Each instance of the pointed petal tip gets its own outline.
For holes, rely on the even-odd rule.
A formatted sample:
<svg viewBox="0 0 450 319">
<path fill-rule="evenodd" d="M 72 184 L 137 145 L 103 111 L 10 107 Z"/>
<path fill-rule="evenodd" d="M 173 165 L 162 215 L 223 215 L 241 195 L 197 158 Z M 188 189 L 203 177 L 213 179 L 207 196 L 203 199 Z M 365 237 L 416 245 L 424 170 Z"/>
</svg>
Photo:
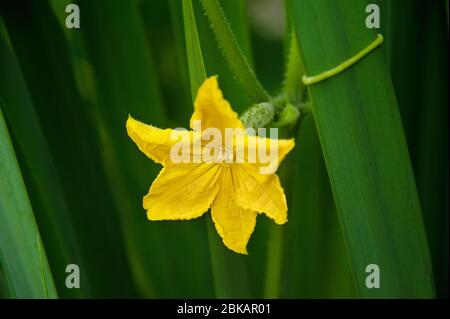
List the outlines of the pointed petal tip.
<svg viewBox="0 0 450 319">
<path fill-rule="evenodd" d="M 204 87 L 209 86 L 213 88 L 213 89 L 217 89 L 219 88 L 218 81 L 218 75 L 214 75 L 207 77 L 202 84 L 201 87 Z"/>
<path fill-rule="evenodd" d="M 155 221 L 155 220 L 154 217 L 153 219 L 149 210 L 147 210 L 146 213 L 147 219 L 150 221 Z"/>
<path fill-rule="evenodd" d="M 296 143 L 295 142 L 295 138 L 291 138 L 287 140 L 288 142 L 288 153 L 294 148 Z"/>
<path fill-rule="evenodd" d="M 139 122 L 133 118 L 129 113 L 126 121 L 126 127 L 128 134 L 131 128 L 131 124 L 132 125 L 137 122 Z"/>
<path fill-rule="evenodd" d="M 236 253 L 238 253 L 242 255 L 248 255 L 248 252 L 246 246 L 235 246 L 231 244 L 227 243 L 224 240 L 223 242 L 224 244 L 227 248 Z"/>
<path fill-rule="evenodd" d="M 274 220 L 276 224 L 281 225 L 285 224 L 289 221 L 288 220 L 287 218 L 279 218 Z"/>
<path fill-rule="evenodd" d="M 290 138 L 289 141 L 291 141 L 293 147 L 294 147 L 296 143 L 295 142 L 295 138 Z"/>
<path fill-rule="evenodd" d="M 205 80 L 213 81 L 217 81 L 218 79 L 218 75 L 213 75 L 209 77 Z"/>
</svg>

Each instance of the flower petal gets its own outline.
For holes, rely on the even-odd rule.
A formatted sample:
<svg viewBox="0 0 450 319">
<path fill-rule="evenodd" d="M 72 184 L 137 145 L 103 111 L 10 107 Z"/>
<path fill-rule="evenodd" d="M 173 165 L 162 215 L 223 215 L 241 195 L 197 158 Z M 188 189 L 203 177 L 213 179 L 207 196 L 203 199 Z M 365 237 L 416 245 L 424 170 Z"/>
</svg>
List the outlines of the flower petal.
<svg viewBox="0 0 450 319">
<path fill-rule="evenodd" d="M 191 138 L 192 132 L 186 131 L 177 131 L 174 135 L 175 130 L 169 129 L 161 129 L 138 121 L 129 116 L 129 117 L 126 123 L 127 132 L 130 137 L 142 152 L 155 162 L 163 164 L 165 160 L 170 154 L 171 147 L 181 139 L 181 135 L 185 135 L 188 140 Z"/>
<path fill-rule="evenodd" d="M 238 162 L 247 170 L 252 172 L 257 179 L 261 182 L 266 181 L 270 175 L 274 174 L 285 157 L 295 146 L 295 139 L 273 139 L 248 135 L 243 136 L 235 139 L 235 150 L 236 154 L 240 154 L 238 148 L 241 148 L 243 156 Z M 260 150 L 264 156 L 259 154 Z"/>
<path fill-rule="evenodd" d="M 212 216 L 215 226 L 225 245 L 230 249 L 238 253 L 247 254 L 246 246 L 255 227 L 257 212 L 248 209 L 244 209 L 238 206 L 235 201 L 235 190 L 231 167 L 226 167 L 224 172 L 221 187 L 213 204 L 211 210 Z"/>
<path fill-rule="evenodd" d="M 162 170 L 151 186 L 149 193 L 144 198 L 143 205 L 147 212 L 147 216 L 149 220 L 167 220 L 190 219 L 199 217 L 207 211 L 216 196 L 220 186 L 219 184 L 222 171 L 222 166 L 215 163 L 181 163 L 175 164 L 170 162 Z"/>
<path fill-rule="evenodd" d="M 285 194 L 278 177 L 276 174 L 269 175 L 266 181 L 261 183 L 258 179 L 258 175 L 250 171 L 246 171 L 242 166 L 238 166 L 233 171 L 236 188 L 236 201 L 237 205 L 245 209 L 253 210 L 259 212 L 264 213 L 278 224 L 283 224 L 287 222 L 287 204 Z"/>
<path fill-rule="evenodd" d="M 214 127 L 220 129 L 223 133 L 225 128 L 243 128 L 243 124 L 238 117 L 237 113 L 233 111 L 229 103 L 223 97 L 223 95 L 218 85 L 217 76 L 212 76 L 205 80 L 199 89 L 197 95 L 194 105 L 194 112 L 190 122 L 190 126 L 193 130 L 193 120 L 201 120 L 202 131 L 210 127 Z"/>
</svg>

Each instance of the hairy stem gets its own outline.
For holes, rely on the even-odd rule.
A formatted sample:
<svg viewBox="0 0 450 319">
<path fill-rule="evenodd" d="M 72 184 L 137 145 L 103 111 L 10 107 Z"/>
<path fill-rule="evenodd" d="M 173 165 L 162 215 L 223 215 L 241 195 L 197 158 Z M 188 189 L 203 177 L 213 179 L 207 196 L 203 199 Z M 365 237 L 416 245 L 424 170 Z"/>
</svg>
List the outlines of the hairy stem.
<svg viewBox="0 0 450 319">
<path fill-rule="evenodd" d="M 223 10 L 220 6 L 218 0 L 201 0 L 202 4 L 217 40 L 220 47 L 234 75 L 241 84 L 246 93 L 254 103 L 269 101 L 271 98 L 258 80 L 255 73 L 251 67 L 239 46 L 235 36 L 232 31 Z"/>
<path fill-rule="evenodd" d="M 296 38 L 295 32 L 293 30 L 290 34 L 289 53 L 288 52 L 287 62 L 284 81 L 283 85 L 283 89 L 286 94 L 291 101 L 296 101 L 301 99 L 304 91 L 305 90 L 305 86 L 302 81 L 302 77 L 304 74 L 304 69 L 299 52 L 298 45 Z"/>
</svg>

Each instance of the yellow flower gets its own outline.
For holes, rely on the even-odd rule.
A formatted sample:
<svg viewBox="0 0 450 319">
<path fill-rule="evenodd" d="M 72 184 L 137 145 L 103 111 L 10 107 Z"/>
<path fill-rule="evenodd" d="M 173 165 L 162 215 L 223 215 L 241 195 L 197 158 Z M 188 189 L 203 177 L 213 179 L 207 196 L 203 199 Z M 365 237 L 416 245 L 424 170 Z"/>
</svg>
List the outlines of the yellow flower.
<svg viewBox="0 0 450 319">
<path fill-rule="evenodd" d="M 242 123 L 223 96 L 217 82 L 217 76 L 206 79 L 199 90 L 194 104 L 195 108 L 189 127 L 194 128 L 196 121 L 201 121 L 201 131 L 183 131 L 168 129 L 160 129 L 140 122 L 130 117 L 126 124 L 128 134 L 142 152 L 154 161 L 165 166 L 151 185 L 149 193 L 143 198 L 143 206 L 147 211 L 148 220 L 186 220 L 199 217 L 211 208 L 211 214 L 217 231 L 228 248 L 238 253 L 247 254 L 246 246 L 255 227 L 257 213 L 264 213 L 278 224 L 287 222 L 287 205 L 285 195 L 277 175 L 273 173 L 265 174 L 261 173 L 261 168 L 266 165 L 258 159 L 250 162 L 248 155 L 238 161 L 234 152 L 221 148 L 214 160 L 201 160 L 201 152 L 190 146 L 188 157 L 182 156 L 183 161 L 175 161 L 171 153 L 179 140 L 172 138 L 175 135 L 193 144 L 201 138 L 207 128 L 216 128 L 225 135 L 226 128 L 244 128 Z M 244 154 L 249 154 L 261 145 L 270 148 L 277 147 L 276 166 L 280 163 L 285 156 L 294 146 L 294 140 L 277 140 L 244 134 L 242 140 L 232 139 L 233 150 L 240 146 L 244 149 Z M 200 149 L 203 152 L 207 146 L 202 139 Z"/>
</svg>

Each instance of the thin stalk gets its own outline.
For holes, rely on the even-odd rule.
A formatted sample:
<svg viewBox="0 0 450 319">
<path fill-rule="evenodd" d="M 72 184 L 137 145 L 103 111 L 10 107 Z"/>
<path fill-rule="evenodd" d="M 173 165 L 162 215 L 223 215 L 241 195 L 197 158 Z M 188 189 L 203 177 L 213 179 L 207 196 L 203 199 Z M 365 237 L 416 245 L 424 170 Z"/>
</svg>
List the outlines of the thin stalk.
<svg viewBox="0 0 450 319">
<path fill-rule="evenodd" d="M 185 27 L 185 36 L 187 55 L 187 59 L 190 79 L 192 100 L 194 100 L 196 96 L 198 89 L 206 78 L 206 72 L 204 64 L 203 59 L 195 18 L 195 16 L 191 0 L 187 1 L 182 1 L 183 18 Z"/>
<path fill-rule="evenodd" d="M 248 62 L 239 45 L 231 29 L 223 10 L 217 0 L 201 0 L 202 4 L 217 40 L 220 47 L 234 75 L 238 79 L 249 98 L 255 103 L 269 101 L 271 98 L 258 80 L 255 73 Z"/>
<path fill-rule="evenodd" d="M 302 79 L 305 85 L 309 85 L 317 83 L 332 77 L 344 71 L 357 62 L 377 47 L 382 43 L 384 39 L 382 35 L 378 34 L 375 40 L 366 47 L 353 56 L 336 66 L 317 75 L 313 76 L 308 76 L 304 75 Z"/>
</svg>

